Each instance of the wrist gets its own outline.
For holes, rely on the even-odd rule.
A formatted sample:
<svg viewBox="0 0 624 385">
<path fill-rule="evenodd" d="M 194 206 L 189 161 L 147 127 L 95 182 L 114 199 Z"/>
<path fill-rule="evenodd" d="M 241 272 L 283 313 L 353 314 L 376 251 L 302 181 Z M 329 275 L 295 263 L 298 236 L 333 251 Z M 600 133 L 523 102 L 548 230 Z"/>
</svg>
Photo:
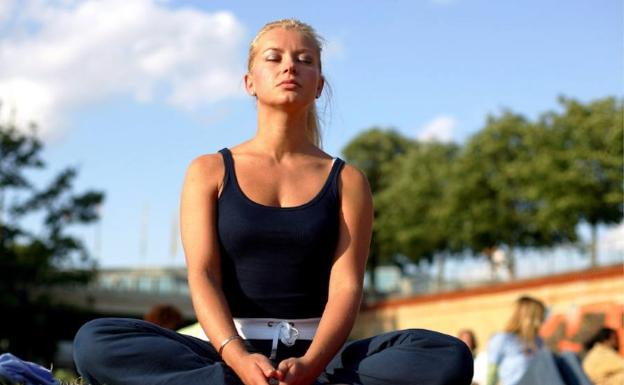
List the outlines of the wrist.
<svg viewBox="0 0 624 385">
<path fill-rule="evenodd" d="M 249 355 L 249 353 L 246 349 L 242 339 L 234 339 L 225 346 L 221 351 L 220 355 L 223 361 L 230 367 L 234 369 L 244 356 Z"/>
<path fill-rule="evenodd" d="M 324 370 L 325 366 L 319 359 L 306 354 L 300 358 L 300 362 L 306 367 L 308 373 L 312 375 L 316 378 Z"/>
<path fill-rule="evenodd" d="M 242 337 L 239 335 L 238 334 L 234 334 L 234 335 L 224 339 L 220 345 L 219 349 L 218 350 L 218 355 L 221 356 L 222 356 L 223 351 L 228 344 L 236 340 L 242 340 Z"/>
</svg>

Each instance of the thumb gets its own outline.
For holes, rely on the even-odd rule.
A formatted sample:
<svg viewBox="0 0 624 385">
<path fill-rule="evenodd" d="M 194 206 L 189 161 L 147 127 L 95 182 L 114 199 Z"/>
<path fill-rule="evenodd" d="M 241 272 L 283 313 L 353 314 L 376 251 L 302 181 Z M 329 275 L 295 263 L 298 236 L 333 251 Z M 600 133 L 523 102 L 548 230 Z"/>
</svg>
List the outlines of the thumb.
<svg viewBox="0 0 624 385">
<path fill-rule="evenodd" d="M 278 366 L 278 371 L 279 371 L 284 374 L 286 374 L 289 370 L 292 365 L 292 363 L 291 359 L 287 359 L 282 361 L 281 361 Z"/>
<path fill-rule="evenodd" d="M 276 373 L 278 373 L 268 361 L 267 359 L 266 363 L 264 360 L 257 360 L 256 364 L 261 370 L 264 376 L 267 378 L 276 376 Z"/>
</svg>

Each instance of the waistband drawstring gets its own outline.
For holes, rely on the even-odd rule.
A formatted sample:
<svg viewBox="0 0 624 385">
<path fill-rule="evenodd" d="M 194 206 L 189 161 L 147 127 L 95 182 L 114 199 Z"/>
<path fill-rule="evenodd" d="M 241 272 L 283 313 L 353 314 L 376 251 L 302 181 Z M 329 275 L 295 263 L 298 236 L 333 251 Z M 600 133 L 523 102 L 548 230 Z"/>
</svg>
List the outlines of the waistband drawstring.
<svg viewBox="0 0 624 385">
<path fill-rule="evenodd" d="M 289 347 L 294 345 L 296 341 L 299 336 L 299 330 L 290 323 L 286 321 L 281 321 L 277 323 L 272 321 L 270 321 L 266 324 L 270 327 L 275 327 L 275 331 L 273 335 L 272 342 L 272 346 L 270 358 L 272 360 L 276 359 L 277 351 L 278 339 L 285 345 Z"/>
</svg>

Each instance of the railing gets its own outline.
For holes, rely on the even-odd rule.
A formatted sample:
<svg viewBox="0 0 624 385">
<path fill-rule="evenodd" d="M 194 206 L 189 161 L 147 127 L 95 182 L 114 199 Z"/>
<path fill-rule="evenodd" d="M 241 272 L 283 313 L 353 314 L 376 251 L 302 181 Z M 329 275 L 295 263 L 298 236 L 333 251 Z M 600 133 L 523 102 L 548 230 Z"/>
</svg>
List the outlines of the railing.
<svg viewBox="0 0 624 385">
<path fill-rule="evenodd" d="M 505 282 L 535 278 L 589 269 L 591 265 L 590 257 L 576 247 L 561 247 L 556 249 L 547 251 L 532 251 L 516 252 L 514 256 L 515 274 L 513 279 L 503 264 L 493 265 L 485 256 L 479 257 L 447 258 L 441 261 L 437 260 L 432 263 L 425 262 L 413 265 L 402 265 L 382 266 L 377 269 L 376 280 L 376 290 L 372 290 L 370 286 L 370 276 L 366 277 L 365 284 L 367 301 L 393 297 L 401 297 L 450 291 L 481 286 L 487 286 Z M 624 265 L 624 250 L 607 250 L 599 253 L 596 267 L 618 265 Z"/>
</svg>

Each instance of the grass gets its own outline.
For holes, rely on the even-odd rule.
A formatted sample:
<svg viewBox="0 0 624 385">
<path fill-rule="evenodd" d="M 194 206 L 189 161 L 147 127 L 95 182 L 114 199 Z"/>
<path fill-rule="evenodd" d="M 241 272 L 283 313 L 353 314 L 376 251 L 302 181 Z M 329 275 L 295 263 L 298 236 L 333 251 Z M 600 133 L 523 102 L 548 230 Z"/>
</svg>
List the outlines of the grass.
<svg viewBox="0 0 624 385">
<path fill-rule="evenodd" d="M 63 369 L 57 369 L 59 370 L 54 370 L 53 374 L 54 378 L 58 381 L 60 385 L 88 385 L 72 371 Z M 0 377 L 0 385 L 22 385 L 22 383 L 12 381 L 2 377 Z"/>
<path fill-rule="evenodd" d="M 56 379 L 58 380 L 60 385 L 88 385 L 81 379 L 62 380 Z M 22 383 L 16 382 L 15 382 L 1 378 L 0 379 L 0 385 L 23 385 Z"/>
<path fill-rule="evenodd" d="M 58 380 L 61 385 L 87 385 L 82 379 L 78 377 L 74 371 L 66 369 L 55 369 L 53 373 L 54 378 Z"/>
</svg>

